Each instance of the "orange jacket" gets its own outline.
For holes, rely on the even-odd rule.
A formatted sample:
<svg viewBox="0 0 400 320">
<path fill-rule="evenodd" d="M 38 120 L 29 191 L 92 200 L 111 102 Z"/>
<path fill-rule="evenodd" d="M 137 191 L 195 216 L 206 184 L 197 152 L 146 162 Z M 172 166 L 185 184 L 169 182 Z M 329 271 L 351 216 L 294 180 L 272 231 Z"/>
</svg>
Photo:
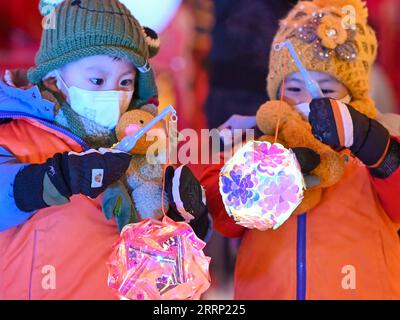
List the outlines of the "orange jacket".
<svg viewBox="0 0 400 320">
<path fill-rule="evenodd" d="M 101 197 L 92 200 L 84 196 L 73 196 L 68 204 L 52 207 L 29 213 L 21 212 L 16 206 L 13 197 L 13 180 L 19 169 L 28 164 L 43 163 L 55 153 L 69 151 L 81 152 L 89 147 L 80 138 L 67 131 L 53 125 L 54 115 L 54 104 L 42 97 L 37 86 L 28 86 L 24 90 L 7 85 L 0 80 L 0 299 L 112 299 L 116 298 L 107 285 L 107 260 L 111 252 L 112 246 L 119 236 L 115 222 L 106 220 L 101 209 Z"/>
<path fill-rule="evenodd" d="M 106 220 L 101 211 L 101 199 L 92 200 L 82 196 L 74 196 L 67 205 L 51 207 L 39 211 L 23 224 L 0 233 L 0 299 L 115 299 L 107 285 L 107 272 L 106 261 L 111 252 L 112 243 L 118 239 L 118 232 L 114 221 L 110 222 Z M 16 119 L 9 123 L 1 125 L 0 134 L 0 145 L 5 147 L 19 160 L 24 163 L 41 163 L 58 152 L 71 151 L 81 152 L 82 148 L 78 143 L 65 135 L 31 119 Z"/>
<path fill-rule="evenodd" d="M 236 224 L 226 213 L 218 188 L 218 178 L 221 165 L 211 165 L 204 171 L 200 180 L 206 190 L 208 204 L 216 230 L 228 237 L 243 237 L 238 252 L 234 279 L 235 299 L 400 299 L 400 241 L 398 231 L 400 226 L 391 219 L 400 222 L 400 200 L 398 194 L 400 187 L 400 170 L 396 171 L 391 177 L 385 180 L 373 179 L 365 166 L 353 158 L 347 166 L 343 178 L 339 183 L 323 192 L 322 200 L 318 206 L 305 214 L 291 217 L 277 230 L 262 231 L 246 229 Z"/>
</svg>

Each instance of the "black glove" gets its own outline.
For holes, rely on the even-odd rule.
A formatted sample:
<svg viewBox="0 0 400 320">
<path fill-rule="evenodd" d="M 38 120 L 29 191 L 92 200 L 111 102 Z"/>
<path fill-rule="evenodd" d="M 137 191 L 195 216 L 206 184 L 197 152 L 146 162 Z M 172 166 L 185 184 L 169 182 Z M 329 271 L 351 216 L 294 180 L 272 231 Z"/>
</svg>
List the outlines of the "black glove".
<svg viewBox="0 0 400 320">
<path fill-rule="evenodd" d="M 14 184 L 14 197 L 17 205 L 20 210 L 28 212 L 34 211 L 52 205 L 65 203 L 65 198 L 67 202 L 72 195 L 81 194 L 85 195 L 91 198 L 95 198 L 101 194 L 109 185 L 115 182 L 125 173 L 129 166 L 131 158 L 130 154 L 111 149 L 100 149 L 99 151 L 92 149 L 84 153 L 66 152 L 62 154 L 58 153 L 48 160 L 43 164 L 33 164 L 26 167 L 17 174 Z"/>
<path fill-rule="evenodd" d="M 320 155 L 313 150 L 305 147 L 295 147 L 291 149 L 295 154 L 301 168 L 306 186 L 308 188 L 317 187 L 320 183 L 320 177 L 310 174 L 312 170 L 314 170 L 320 163 Z"/>
<path fill-rule="evenodd" d="M 387 178 L 400 167 L 400 144 L 395 140 L 391 138 L 388 150 L 385 157 L 381 163 L 373 168 L 368 168 L 372 176 L 383 179 Z"/>
<path fill-rule="evenodd" d="M 326 98 L 312 100 L 310 107 L 309 121 L 312 127 L 312 132 L 317 139 L 337 150 L 345 148 L 349 148 L 355 156 L 361 160 L 366 166 L 373 166 L 382 159 L 387 151 L 390 137 L 388 131 L 385 127 L 375 120 L 370 118 L 351 107 L 339 101 Z"/>
<path fill-rule="evenodd" d="M 367 165 L 372 176 L 380 178 L 388 178 L 400 165 L 400 145 L 395 139 L 391 139 L 388 130 L 376 120 L 370 118 L 351 107 L 340 102 L 326 98 L 321 99 L 315 99 L 311 102 L 310 107 L 309 121 L 311 125 L 314 136 L 324 143 L 329 145 L 335 149 L 340 149 L 346 147 L 350 149 L 354 155 Z"/>
<path fill-rule="evenodd" d="M 170 204 L 170 209 L 167 215 L 175 221 L 184 221 L 189 223 L 198 237 L 204 240 L 209 233 L 210 225 L 210 219 L 208 213 L 208 209 L 206 205 L 205 194 L 204 190 L 189 168 L 186 166 L 181 166 L 175 170 L 170 166 L 166 169 L 165 178 L 165 189 L 167 193 Z"/>
<path fill-rule="evenodd" d="M 303 174 L 308 174 L 317 167 L 320 163 L 320 156 L 318 153 L 311 149 L 304 147 L 295 147 L 291 149 L 294 152 L 299 163 Z"/>
</svg>

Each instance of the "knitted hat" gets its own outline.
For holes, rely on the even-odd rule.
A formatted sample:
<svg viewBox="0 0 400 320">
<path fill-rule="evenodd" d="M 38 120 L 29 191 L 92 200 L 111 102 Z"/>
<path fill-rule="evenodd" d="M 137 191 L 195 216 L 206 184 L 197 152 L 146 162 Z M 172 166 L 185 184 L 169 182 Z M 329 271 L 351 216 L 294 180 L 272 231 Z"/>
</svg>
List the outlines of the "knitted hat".
<svg viewBox="0 0 400 320">
<path fill-rule="evenodd" d="M 377 53 L 377 40 L 374 32 L 367 23 L 368 12 L 364 2 L 360 0 L 314 0 L 312 1 L 301 1 L 293 8 L 285 19 L 281 20 L 279 29 L 274 39 L 273 46 L 278 43 L 287 40 L 291 41 L 302 62 L 307 70 L 323 72 L 331 75 L 348 88 L 352 97 L 351 105 L 359 111 L 372 118 L 376 117 L 377 113 L 374 103 L 369 94 L 369 83 L 371 68 Z M 282 69 L 285 64 L 287 75 L 298 72 L 298 68 L 288 52 L 272 50 L 270 56 L 269 73 L 267 81 L 267 88 L 271 99 L 276 99 L 279 95 L 278 91 L 282 81 Z"/>
<path fill-rule="evenodd" d="M 32 83 L 37 84 L 50 72 L 67 64 L 85 57 L 96 55 L 107 55 L 119 57 L 132 63 L 138 69 L 137 80 L 137 88 L 133 100 L 133 104 L 138 105 L 144 104 L 148 99 L 158 96 L 153 72 L 147 60 L 158 52 L 159 41 L 156 33 L 148 28 L 143 28 L 126 7 L 117 0 L 40 0 L 39 10 L 50 22 L 48 26 L 44 25 L 40 49 L 35 58 L 36 66 L 28 71 L 28 78 Z"/>
</svg>

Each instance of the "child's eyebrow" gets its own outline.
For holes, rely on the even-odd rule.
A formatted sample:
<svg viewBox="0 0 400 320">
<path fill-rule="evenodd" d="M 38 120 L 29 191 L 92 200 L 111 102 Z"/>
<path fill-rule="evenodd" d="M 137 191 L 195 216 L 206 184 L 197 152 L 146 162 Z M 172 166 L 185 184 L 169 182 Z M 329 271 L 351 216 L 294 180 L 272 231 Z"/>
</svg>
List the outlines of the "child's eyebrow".
<svg viewBox="0 0 400 320">
<path fill-rule="evenodd" d="M 107 75 L 108 72 L 100 67 L 96 66 L 88 66 L 90 67 L 86 67 L 85 70 L 86 71 L 95 71 L 103 73 L 106 73 Z"/>
<path fill-rule="evenodd" d="M 287 82 L 295 82 L 302 83 L 303 81 L 302 80 L 295 77 L 287 79 Z"/>
<path fill-rule="evenodd" d="M 99 72 L 103 74 L 108 75 L 109 73 L 108 71 L 100 67 L 96 66 L 90 66 L 85 68 L 85 71 L 90 71 Z M 129 75 L 134 73 L 134 69 L 127 71 L 120 75 L 123 76 Z"/>
<path fill-rule="evenodd" d="M 326 79 L 323 79 L 318 81 L 319 84 L 330 83 L 334 82 L 331 80 L 333 79 L 328 79 L 330 78 Z"/>
<path fill-rule="evenodd" d="M 128 75 L 129 73 L 129 75 L 134 74 L 134 70 L 130 70 L 126 72 L 121 75 L 122 76 Z"/>
</svg>

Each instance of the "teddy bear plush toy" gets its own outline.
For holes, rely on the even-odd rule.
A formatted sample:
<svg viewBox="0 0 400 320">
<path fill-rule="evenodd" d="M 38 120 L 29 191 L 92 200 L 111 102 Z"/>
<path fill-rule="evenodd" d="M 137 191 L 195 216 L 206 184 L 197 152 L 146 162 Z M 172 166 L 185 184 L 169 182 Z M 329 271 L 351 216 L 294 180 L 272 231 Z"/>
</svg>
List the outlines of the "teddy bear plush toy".
<svg viewBox="0 0 400 320">
<path fill-rule="evenodd" d="M 162 195 L 163 189 L 162 183 L 163 175 L 163 163 L 165 163 L 165 148 L 159 148 L 156 154 L 151 155 L 151 159 L 148 159 L 146 154 L 150 146 L 157 142 L 161 139 L 165 139 L 165 131 L 163 122 L 159 122 L 146 134 L 140 138 L 134 147 L 130 152 L 132 155 L 132 160 L 124 178 L 107 189 L 104 194 L 102 205 L 103 211 L 109 220 L 115 215 L 120 231 L 124 225 L 142 220 L 148 218 L 160 219 L 163 215 L 162 206 L 162 201 L 164 201 L 164 210 L 168 210 L 169 205 L 167 199 Z M 157 107 L 149 105 L 142 108 L 129 111 L 122 116 L 116 128 L 116 134 L 119 141 L 123 139 L 125 136 L 132 135 L 153 119 L 157 112 Z M 158 143 L 157 146 L 165 147 L 165 143 Z"/>
<path fill-rule="evenodd" d="M 263 141 L 274 142 L 275 131 L 278 121 L 278 117 L 280 117 L 277 142 L 294 151 L 302 169 L 307 187 L 305 191 L 303 201 L 296 209 L 294 213 L 299 214 L 307 211 L 313 208 L 320 202 L 323 189 L 331 186 L 339 181 L 344 171 L 347 155 L 336 151 L 319 141 L 313 136 L 311 127 L 307 120 L 292 106 L 283 101 L 272 100 L 267 102 L 259 108 L 256 117 L 258 128 L 265 134 L 258 139 Z"/>
<path fill-rule="evenodd" d="M 186 221 L 201 239 L 205 239 L 210 236 L 210 223 L 204 190 L 196 178 L 187 166 L 180 166 L 176 168 L 170 165 L 164 169 L 166 157 L 166 136 L 165 123 L 161 120 L 156 125 L 137 141 L 134 147 L 130 152 L 132 160 L 124 178 L 111 186 L 105 191 L 102 203 L 103 212 L 108 220 L 115 218 L 120 232 L 126 224 L 137 222 L 148 218 L 161 219 L 164 213 L 175 221 Z M 116 128 L 116 133 L 118 140 L 122 140 L 125 136 L 132 135 L 152 120 L 158 113 L 157 107 L 153 105 L 147 105 L 139 109 L 128 111 L 120 119 Z M 163 179 L 165 184 L 163 189 Z"/>
</svg>

